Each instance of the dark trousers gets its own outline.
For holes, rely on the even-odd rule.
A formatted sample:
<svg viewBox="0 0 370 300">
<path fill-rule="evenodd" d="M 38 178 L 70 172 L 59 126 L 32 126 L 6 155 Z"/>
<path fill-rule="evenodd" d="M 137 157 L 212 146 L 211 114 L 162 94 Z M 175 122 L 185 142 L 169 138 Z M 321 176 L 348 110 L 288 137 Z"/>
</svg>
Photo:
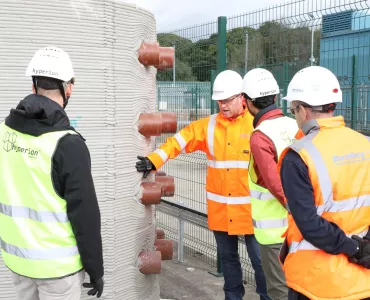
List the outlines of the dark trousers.
<svg viewBox="0 0 370 300">
<path fill-rule="evenodd" d="M 224 284 L 225 300 L 242 300 L 245 293 L 245 290 L 243 284 L 242 272 L 238 250 L 238 236 L 234 235 L 230 235 L 226 232 L 214 231 L 216 241 L 223 270 L 224 280 Z M 245 235 L 245 241 L 247 248 L 248 255 L 255 273 L 256 287 L 257 285 L 256 291 L 260 296 L 260 300 L 271 300 L 267 294 L 266 279 L 262 267 L 260 255 L 259 245 L 254 235 Z"/>
</svg>

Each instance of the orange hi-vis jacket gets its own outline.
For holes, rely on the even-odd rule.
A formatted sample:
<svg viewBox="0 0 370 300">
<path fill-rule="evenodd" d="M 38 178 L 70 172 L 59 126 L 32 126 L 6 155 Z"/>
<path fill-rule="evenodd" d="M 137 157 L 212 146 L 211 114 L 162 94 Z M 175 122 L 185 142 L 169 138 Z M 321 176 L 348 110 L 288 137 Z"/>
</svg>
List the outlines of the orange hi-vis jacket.
<svg viewBox="0 0 370 300">
<path fill-rule="evenodd" d="M 278 166 L 279 170 L 284 157 L 289 149 L 296 151 L 308 167 L 308 171 L 313 190 L 315 205 L 319 216 L 339 226 L 349 238 L 353 235 L 358 235 L 362 237 L 369 231 L 370 219 L 370 140 L 365 136 L 345 126 L 343 116 L 312 120 L 303 125 L 302 131 L 306 134 L 286 149 L 281 156 Z M 300 232 L 291 214 L 288 214 L 288 229 L 286 233 L 286 238 L 280 253 L 280 261 L 284 269 L 287 285 L 291 288 L 311 299 L 362 299 L 370 297 L 370 270 L 348 261 L 348 257 L 343 254 L 333 255 L 317 248 L 305 239 Z M 286 207 L 289 208 L 289 200 Z"/>
<path fill-rule="evenodd" d="M 209 229 L 227 232 L 231 235 L 254 234 L 251 215 L 250 192 L 248 186 L 248 169 L 250 157 L 250 137 L 253 130 L 253 118 L 246 109 L 242 114 L 233 120 L 226 119 L 219 113 L 193 122 L 169 139 L 155 151 L 147 156 L 158 170 L 168 159 L 174 158 L 181 153 L 190 153 L 198 150 L 202 151 L 207 155 L 208 161 L 206 185 L 207 197 L 208 221 Z"/>
</svg>

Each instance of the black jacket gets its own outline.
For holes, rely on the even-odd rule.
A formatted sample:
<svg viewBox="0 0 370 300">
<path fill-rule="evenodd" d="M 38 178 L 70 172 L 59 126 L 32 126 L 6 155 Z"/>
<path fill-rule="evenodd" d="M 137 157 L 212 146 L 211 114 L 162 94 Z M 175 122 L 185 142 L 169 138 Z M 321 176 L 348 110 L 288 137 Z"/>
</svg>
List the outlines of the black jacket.
<svg viewBox="0 0 370 300">
<path fill-rule="evenodd" d="M 83 265 L 86 271 L 92 279 L 97 280 L 104 276 L 102 249 L 101 228 L 101 221 L 99 208 L 91 172 L 91 163 L 89 151 L 82 136 L 78 135 L 67 135 L 60 140 L 52 160 L 52 179 L 55 190 L 60 197 L 66 200 L 67 204 L 67 214 L 77 241 L 77 245 L 79 250 Z M 9 116 L 5 120 L 5 124 L 9 127 L 19 132 L 34 136 L 39 136 L 45 133 L 63 130 L 75 130 L 70 125 L 69 119 L 64 110 L 57 103 L 46 97 L 33 94 L 28 96 L 17 105 L 16 109 L 11 109 Z"/>
</svg>

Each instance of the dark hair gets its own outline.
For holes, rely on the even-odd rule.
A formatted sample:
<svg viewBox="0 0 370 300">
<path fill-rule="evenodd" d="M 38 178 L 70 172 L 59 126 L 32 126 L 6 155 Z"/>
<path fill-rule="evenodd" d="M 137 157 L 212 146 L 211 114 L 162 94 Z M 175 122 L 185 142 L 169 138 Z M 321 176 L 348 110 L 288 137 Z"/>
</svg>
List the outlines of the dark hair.
<svg viewBox="0 0 370 300">
<path fill-rule="evenodd" d="M 59 89 L 59 85 L 58 82 L 63 82 L 60 80 L 48 77 L 36 76 L 35 75 L 35 79 L 37 87 L 37 88 L 41 88 L 47 90 L 55 90 Z"/>
<path fill-rule="evenodd" d="M 334 112 L 335 108 L 336 110 L 336 103 L 332 103 L 326 104 L 319 106 L 312 106 L 304 102 L 300 101 L 298 101 L 298 106 L 302 106 L 304 107 L 311 108 L 314 112 L 323 113 L 329 113 Z"/>
<path fill-rule="evenodd" d="M 243 93 L 243 96 L 248 100 L 253 100 L 252 103 L 254 107 L 261 110 L 262 109 L 266 108 L 271 105 L 274 104 L 274 100 L 276 95 L 270 95 L 262 97 L 259 97 L 255 99 L 250 98 L 247 94 Z"/>
</svg>

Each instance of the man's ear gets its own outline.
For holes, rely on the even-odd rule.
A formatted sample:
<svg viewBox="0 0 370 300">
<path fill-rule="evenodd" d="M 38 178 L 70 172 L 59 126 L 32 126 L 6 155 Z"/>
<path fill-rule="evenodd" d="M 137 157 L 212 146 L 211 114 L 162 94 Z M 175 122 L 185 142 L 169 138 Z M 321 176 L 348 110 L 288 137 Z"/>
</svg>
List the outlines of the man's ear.
<svg viewBox="0 0 370 300">
<path fill-rule="evenodd" d="M 36 90 L 33 83 L 32 82 L 32 86 L 31 90 L 32 88 L 32 93 L 35 94 L 36 94 Z"/>
<path fill-rule="evenodd" d="M 65 90 L 66 92 L 66 96 L 69 97 L 71 96 L 73 87 L 73 84 L 68 84 Z"/>
</svg>

